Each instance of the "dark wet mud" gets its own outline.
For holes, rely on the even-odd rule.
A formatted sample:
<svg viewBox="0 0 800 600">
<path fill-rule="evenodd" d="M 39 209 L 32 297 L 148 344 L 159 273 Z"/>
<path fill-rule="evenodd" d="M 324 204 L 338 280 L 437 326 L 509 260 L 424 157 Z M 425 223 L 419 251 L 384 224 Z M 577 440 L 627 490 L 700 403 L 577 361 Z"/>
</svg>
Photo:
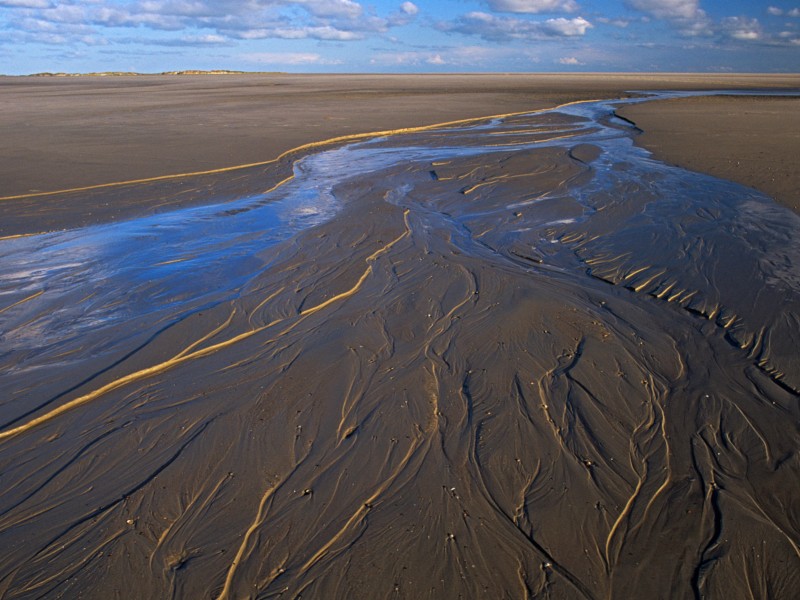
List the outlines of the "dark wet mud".
<svg viewBox="0 0 800 600">
<path fill-rule="evenodd" d="M 295 165 L 295 179 L 261 197 L 124 223 L 0 242 L 0 365 L 0 597 L 185 598 L 793 598 L 800 587 L 799 476 L 800 218 L 745 187 L 661 165 L 631 143 L 631 128 L 600 103 L 377 139 L 312 155 Z"/>
</svg>

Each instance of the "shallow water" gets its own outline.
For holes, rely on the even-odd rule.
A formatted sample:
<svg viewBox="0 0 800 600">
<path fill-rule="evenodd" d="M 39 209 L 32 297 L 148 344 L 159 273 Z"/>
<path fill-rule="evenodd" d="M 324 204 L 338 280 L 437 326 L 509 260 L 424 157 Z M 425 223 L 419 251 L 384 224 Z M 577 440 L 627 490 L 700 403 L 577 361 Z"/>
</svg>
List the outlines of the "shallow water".
<svg viewBox="0 0 800 600">
<path fill-rule="evenodd" d="M 634 131 L 611 112 L 620 101 L 606 101 L 370 140 L 307 156 L 295 165 L 295 179 L 266 195 L 125 222 L 0 242 L 0 391 L 0 486 L 0 544 L 13 550 L 0 559 L 0 589 L 8 598 L 70 595 L 80 588 L 97 597 L 122 596 L 134 585 L 142 597 L 516 597 L 547 595 L 558 598 L 748 596 L 788 597 L 799 586 L 800 540 L 797 514 L 800 314 L 800 218 L 749 188 L 660 164 L 631 143 Z"/>
</svg>

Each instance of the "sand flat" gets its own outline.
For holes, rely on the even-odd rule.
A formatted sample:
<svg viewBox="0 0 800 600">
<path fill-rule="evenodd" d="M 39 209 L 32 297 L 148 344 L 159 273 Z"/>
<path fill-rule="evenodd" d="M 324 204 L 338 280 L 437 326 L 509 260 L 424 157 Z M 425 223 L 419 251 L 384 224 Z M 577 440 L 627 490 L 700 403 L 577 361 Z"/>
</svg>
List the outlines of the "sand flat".
<svg viewBox="0 0 800 600">
<path fill-rule="evenodd" d="M 773 98 L 741 96 L 721 96 L 670 100 L 623 107 L 618 113 L 634 122 L 645 132 L 635 140 L 653 153 L 657 158 L 690 169 L 704 172 L 756 188 L 800 213 L 800 169 L 797 159 L 800 154 L 800 98 Z"/>
<path fill-rule="evenodd" d="M 44 216 L 63 226 L 75 213 L 97 226 L 0 241 L 0 489 L 0 557 L 0 589 L 9 599 L 61 596 L 165 598 L 505 598 L 753 597 L 762 591 L 789 600 L 800 585 L 800 531 L 797 518 L 800 310 L 800 217 L 749 188 L 649 160 L 630 142 L 631 128 L 612 120 L 613 103 L 595 103 L 322 147 L 258 167 L 5 202 L 21 232 L 40 225 Z M 163 209 L 158 215 L 114 223 L 102 206 L 124 206 L 128 217 Z M 228 202 L 207 206 L 209 195 Z"/>
<path fill-rule="evenodd" d="M 630 90 L 685 89 L 800 88 L 800 78 L 789 75 L 649 75 L 631 74 L 549 75 L 275 75 L 96 77 L 56 78 L 0 77 L 0 94 L 4 100 L 3 136 L 0 142 L 0 198 L 225 168 L 271 160 L 295 147 L 345 135 L 427 125 L 455 120 L 544 108 L 575 100 L 618 97 Z M 195 193 L 194 188 L 212 185 L 212 181 L 190 182 L 181 191 L 170 187 L 132 198 L 125 191 L 98 199 L 89 193 L 70 197 L 67 202 L 39 196 L 17 202 L 2 200 L 2 236 L 43 231 L 125 218 L 209 201 L 208 188 Z M 259 190 L 236 185 L 236 176 L 225 175 L 219 199 Z M 285 167 L 269 176 L 275 184 L 288 174 Z"/>
</svg>

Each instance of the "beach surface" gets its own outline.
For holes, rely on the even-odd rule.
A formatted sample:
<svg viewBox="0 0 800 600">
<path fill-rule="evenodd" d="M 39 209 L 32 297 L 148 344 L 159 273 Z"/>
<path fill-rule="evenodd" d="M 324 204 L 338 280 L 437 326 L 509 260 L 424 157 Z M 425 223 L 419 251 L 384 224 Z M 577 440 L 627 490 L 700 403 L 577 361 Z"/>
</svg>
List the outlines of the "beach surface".
<svg viewBox="0 0 800 600">
<path fill-rule="evenodd" d="M 291 172 L 291 157 L 281 165 L 265 165 L 254 184 L 239 165 L 268 163 L 294 148 L 339 137 L 547 108 L 571 101 L 625 96 L 630 90 L 796 89 L 800 84 L 797 76 L 761 75 L 683 75 L 599 74 L 575 75 L 292 75 L 262 75 L 136 76 L 122 77 L 0 77 L 0 94 L 4 100 L 3 129 L 0 151 L 0 236 L 67 228 L 237 197 L 254 192 L 267 180 L 277 183 Z M 147 194 L 118 188 L 110 194 L 83 193 L 66 197 L 43 196 L 53 191 L 222 169 L 223 174 L 189 181 L 172 178 L 153 186 Z M 773 138 L 758 135 L 760 125 L 743 118 L 736 121 L 746 137 L 759 147 Z M 718 161 L 705 153 L 692 163 L 691 168 L 713 167 Z M 770 127 L 775 129 L 786 116 L 772 113 Z M 754 171 L 745 183 L 755 185 L 765 177 Z M 789 160 L 773 163 L 772 169 L 791 168 Z M 784 172 L 774 172 L 775 179 L 785 180 Z"/>
<path fill-rule="evenodd" d="M 720 178 L 735 181 L 757 189 L 800 213 L 800 165 L 797 159 L 800 154 L 800 98 L 773 98 L 757 96 L 714 96 L 661 101 L 620 108 L 619 114 L 637 124 L 644 133 L 635 140 L 660 159 L 685 168 L 708 173 Z"/>
<path fill-rule="evenodd" d="M 638 89 L 798 86 L 795 77 L 631 77 L 297 78 L 309 92 L 256 118 L 266 99 L 254 90 L 272 78 L 220 78 L 11 82 L 31 106 L 12 109 L 47 115 L 45 95 L 67 122 L 75 97 L 93 97 L 109 110 L 91 161 L 66 151 L 67 169 L 39 136 L 16 130 L 18 151 L 41 159 L 18 190 L 98 187 L 0 200 L 0 343 L 0 597 L 175 598 L 547 598 L 570 599 L 794 597 L 800 586 L 800 358 L 800 216 L 754 189 L 660 162 L 632 142 L 638 130 L 615 116 L 615 102 L 573 102 Z M 197 128 L 198 86 L 239 97 L 239 106 L 206 108 L 216 125 Z M 303 101 L 347 117 L 326 129 L 310 129 Z M 119 109 L 150 104 L 143 83 L 182 100 L 161 111 Z M 328 143 L 278 157 L 293 145 L 375 129 L 393 133 Z M 276 123 L 297 123 L 292 141 L 276 133 Z M 356 99 L 334 94 L 358 81 L 364 86 Z M 107 137 L 117 112 L 129 128 Z M 365 124 L 359 113 L 397 108 Z M 395 131 L 472 116 L 473 121 Z M 165 169 L 152 155 L 176 157 Z M 137 142 L 138 129 L 162 120 Z M 76 164 L 97 164 L 82 176 Z M 258 137 L 272 149 L 258 154 Z M 129 171 L 118 164 L 130 152 Z"/>
</svg>

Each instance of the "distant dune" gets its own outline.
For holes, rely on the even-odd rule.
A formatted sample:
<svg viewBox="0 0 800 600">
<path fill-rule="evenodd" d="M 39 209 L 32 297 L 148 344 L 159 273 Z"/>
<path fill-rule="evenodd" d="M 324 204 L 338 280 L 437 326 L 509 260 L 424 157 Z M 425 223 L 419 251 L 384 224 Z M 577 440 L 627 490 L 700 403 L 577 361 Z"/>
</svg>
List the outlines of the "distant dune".
<svg viewBox="0 0 800 600">
<path fill-rule="evenodd" d="M 126 71 L 113 71 L 78 73 L 52 72 L 42 72 L 29 75 L 31 77 L 113 77 L 136 76 L 171 75 L 232 75 L 255 74 L 264 74 L 268 72 L 254 72 L 230 70 L 182 70 L 178 71 L 168 71 L 157 73 L 145 73 Z"/>
</svg>

